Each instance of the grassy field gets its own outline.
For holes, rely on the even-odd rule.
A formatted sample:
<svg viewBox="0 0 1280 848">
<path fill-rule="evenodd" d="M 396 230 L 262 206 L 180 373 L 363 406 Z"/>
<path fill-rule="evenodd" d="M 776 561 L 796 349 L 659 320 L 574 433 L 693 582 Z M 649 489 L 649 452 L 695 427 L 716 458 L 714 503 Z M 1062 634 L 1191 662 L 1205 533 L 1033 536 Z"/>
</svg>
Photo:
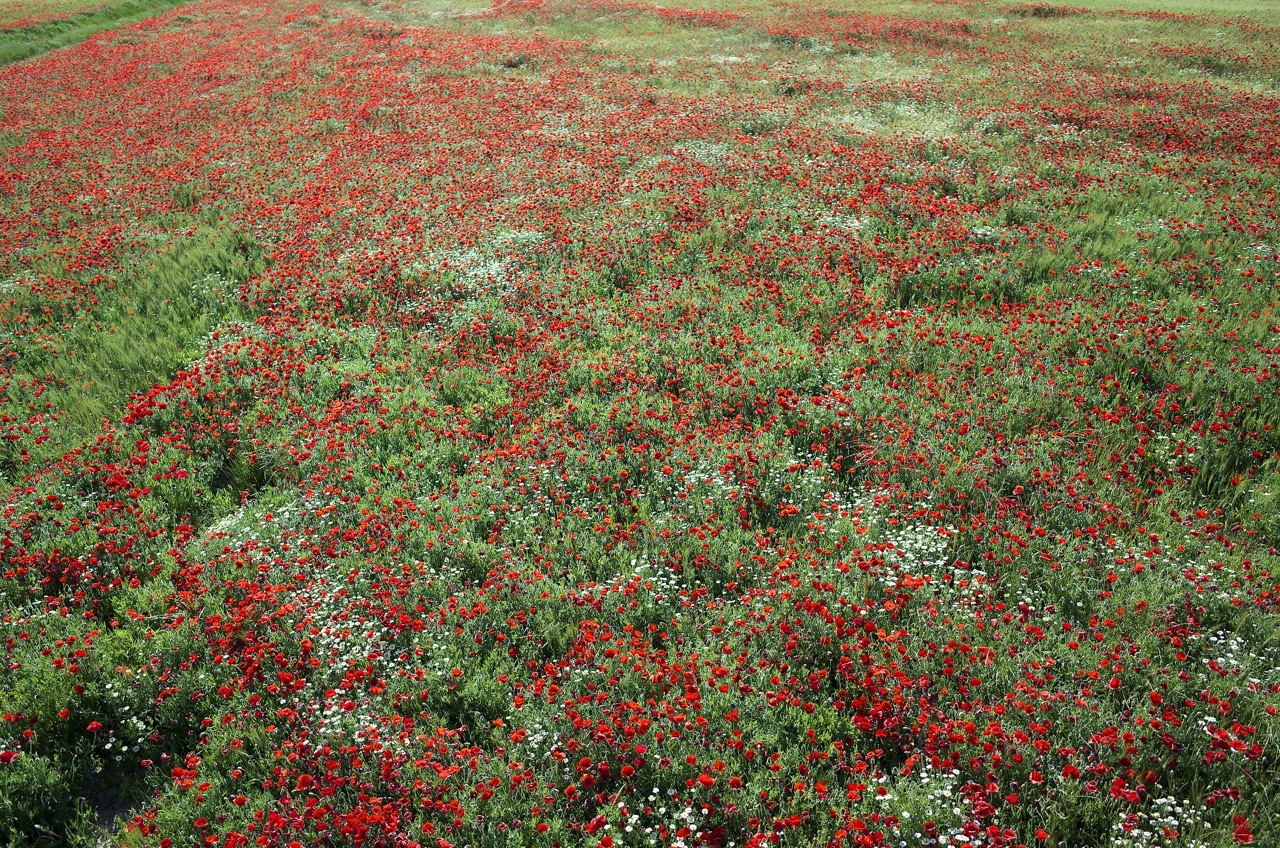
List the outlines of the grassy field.
<svg viewBox="0 0 1280 848">
<path fill-rule="evenodd" d="M 1168 0 L 1164 2 L 1149 2 L 1145 0 L 1084 0 L 1078 3 L 1061 4 L 1105 11 L 1141 12 L 1156 11 L 1180 15 L 1203 16 L 1213 18 L 1243 19 L 1273 24 L 1280 20 L 1280 4 L 1272 0 L 1196 0 Z"/>
<path fill-rule="evenodd" d="M 8 0 L 0 4 L 0 26 L 9 26 L 26 21 L 73 15 L 98 8 L 106 4 L 100 0 L 41 0 L 37 3 L 30 0 Z"/>
<path fill-rule="evenodd" d="M 81 42 L 101 32 L 120 28 L 137 23 L 181 4 L 182 0 L 124 0 L 112 2 L 76 5 L 69 3 L 64 7 L 56 4 L 52 7 L 20 5 L 10 7 L 0 6 L 0 65 L 16 62 Z"/>
<path fill-rule="evenodd" d="M 1280 3 L 1270 0 L 1102 0 L 1023 2 L 1016 0 L 983 0 L 979 2 L 947 3 L 875 0 L 832 0 L 820 6 L 834 11 L 867 14 L 891 14 L 915 17 L 932 17 L 938 15 L 972 16 L 976 12 L 998 15 L 1033 7 L 1048 10 L 1048 17 L 1056 10 L 1087 9 L 1102 12 L 1140 13 L 1155 12 L 1223 19 L 1239 18 L 1262 23 L 1273 24 L 1280 20 Z M 765 0 L 655 0 L 654 6 L 760 12 L 778 15 L 805 5 Z"/>
<path fill-rule="evenodd" d="M 1280 824 L 1280 104 L 1276 4 L 833 1 L 820 7 L 749 0 L 374 0 L 2 5 L 0 117 L 0 846 L 453 846 L 1187 848 L 1276 845 Z"/>
</svg>

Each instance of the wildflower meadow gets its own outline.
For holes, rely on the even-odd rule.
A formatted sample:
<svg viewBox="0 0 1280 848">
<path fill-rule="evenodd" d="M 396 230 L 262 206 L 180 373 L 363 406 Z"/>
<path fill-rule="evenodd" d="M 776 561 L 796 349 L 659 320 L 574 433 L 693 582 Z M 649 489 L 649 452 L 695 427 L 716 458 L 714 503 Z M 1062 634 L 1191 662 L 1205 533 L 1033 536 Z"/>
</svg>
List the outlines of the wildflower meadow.
<svg viewBox="0 0 1280 848">
<path fill-rule="evenodd" d="M 1280 844 L 1280 8 L 1274 0 L 829 0 L 795 5 L 745 0 L 0 0 L 0 846 L 518 848 L 1215 848 Z"/>
</svg>

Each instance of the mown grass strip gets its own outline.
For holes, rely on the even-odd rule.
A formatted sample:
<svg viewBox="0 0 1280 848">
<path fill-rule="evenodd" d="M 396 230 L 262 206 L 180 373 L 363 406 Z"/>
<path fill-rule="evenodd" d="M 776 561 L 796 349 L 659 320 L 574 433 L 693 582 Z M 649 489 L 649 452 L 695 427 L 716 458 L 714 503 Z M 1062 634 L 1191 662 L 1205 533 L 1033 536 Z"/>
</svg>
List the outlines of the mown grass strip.
<svg viewBox="0 0 1280 848">
<path fill-rule="evenodd" d="M 70 17 L 55 19 L 25 27 L 0 29 L 0 65 L 26 60 L 50 51 L 79 43 L 100 32 L 117 28 L 141 21 L 183 4 L 188 0 L 130 0 L 124 2 Z"/>
</svg>

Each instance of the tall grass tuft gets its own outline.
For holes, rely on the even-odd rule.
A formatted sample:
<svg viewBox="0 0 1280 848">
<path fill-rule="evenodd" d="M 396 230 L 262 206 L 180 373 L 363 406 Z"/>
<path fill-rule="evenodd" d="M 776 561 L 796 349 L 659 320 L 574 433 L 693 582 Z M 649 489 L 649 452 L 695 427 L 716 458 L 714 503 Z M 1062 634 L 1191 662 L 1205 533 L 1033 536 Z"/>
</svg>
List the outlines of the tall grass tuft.
<svg viewBox="0 0 1280 848">
<path fill-rule="evenodd" d="M 36 381 L 51 387 L 38 398 L 40 406 L 50 404 L 60 420 L 58 435 L 64 448 L 96 433 L 105 419 L 117 418 L 131 395 L 167 381 L 197 354 L 196 347 L 202 338 L 220 322 L 234 318 L 239 306 L 234 296 L 236 288 L 265 267 L 262 249 L 245 235 L 233 230 L 206 225 L 162 254 L 143 258 L 97 295 L 99 306 L 70 322 L 47 348 L 56 351 L 21 361 L 10 387 L 11 401 L 35 401 L 19 396 L 25 390 L 16 388 Z M 10 307 L 38 309 L 40 304 L 17 301 Z"/>
</svg>

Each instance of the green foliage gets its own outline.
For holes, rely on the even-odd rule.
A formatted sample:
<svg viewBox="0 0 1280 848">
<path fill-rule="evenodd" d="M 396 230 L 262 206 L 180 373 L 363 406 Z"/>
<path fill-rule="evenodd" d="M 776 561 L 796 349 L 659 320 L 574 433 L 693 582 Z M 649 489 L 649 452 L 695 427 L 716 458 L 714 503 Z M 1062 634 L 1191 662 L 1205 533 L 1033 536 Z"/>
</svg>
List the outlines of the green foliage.
<svg viewBox="0 0 1280 848">
<path fill-rule="evenodd" d="M 202 341 L 209 331 L 238 316 L 238 287 L 265 267 L 261 248 L 239 232 L 213 224 L 203 226 L 162 253 L 139 255 L 95 289 L 96 306 L 87 314 L 69 317 L 56 336 L 25 349 L 9 388 L 10 407 L 35 405 L 55 411 L 61 421 L 56 439 L 46 445 L 47 455 L 80 443 L 107 421 L 120 418 L 131 395 L 164 383 L 199 354 Z M 9 316 L 37 313 L 44 308 L 38 297 L 20 289 L 6 307 Z M 22 389 L 36 380 L 52 386 L 34 397 Z"/>
<path fill-rule="evenodd" d="M 1047 35 L 1094 19 L 1073 9 L 944 4 L 873 18 L 794 7 L 768 21 L 637 8 L 549 4 L 468 17 L 434 1 L 366 12 L 436 28 L 383 27 L 322 7 L 207 5 L 208 29 L 268 21 L 209 99 L 218 164 L 155 189 L 158 213 L 98 273 L 84 272 L 76 238 L 22 247 L 4 284 L 12 376 L 5 393 L 7 499 L 0 573 L 1 845 L 93 844 L 116 816 L 148 815 L 112 835 L 125 844 L 196 844 L 240 834 L 312 844 L 377 841 L 379 828 L 473 846 L 584 845 L 597 815 L 656 844 L 750 840 L 826 845 L 879 827 L 907 846 L 926 820 L 949 840 L 1007 829 L 1045 846 L 1118 844 L 1117 814 L 1190 804 L 1185 833 L 1214 848 L 1230 844 L 1235 814 L 1262 830 L 1274 812 L 1276 600 L 1280 451 L 1274 390 L 1276 253 L 1270 243 L 1274 174 L 1196 136 L 1179 152 L 1167 144 L 1176 126 L 1247 114 L 1237 95 L 1198 84 L 1177 89 L 1199 113 L 1152 124 L 1159 86 L 1076 39 L 1070 57 Z M 649 49 L 676 28 L 691 33 L 668 64 L 600 59 L 612 51 Z M 245 231 L 281 237 L 280 268 Z M 204 212 L 253 193 L 254 214 Z M 593 42 L 588 46 L 509 37 L 521 30 Z M 1140 26 L 1201 28 L 1205 23 L 1142 18 Z M 31 180 L 7 194 L 24 214 Z"/>
<path fill-rule="evenodd" d="M 67 845 L 90 845 L 98 835 L 97 818 L 90 806 L 79 797 L 75 766 L 55 758 L 28 753 L 0 771 L 0 843 L 10 848 L 60 848 Z"/>
<path fill-rule="evenodd" d="M 24 27 L 0 28 L 0 66 L 31 58 L 46 52 L 78 43 L 102 31 L 116 28 L 140 21 L 183 4 L 187 0 L 127 0 L 62 18 L 39 22 Z"/>
</svg>

